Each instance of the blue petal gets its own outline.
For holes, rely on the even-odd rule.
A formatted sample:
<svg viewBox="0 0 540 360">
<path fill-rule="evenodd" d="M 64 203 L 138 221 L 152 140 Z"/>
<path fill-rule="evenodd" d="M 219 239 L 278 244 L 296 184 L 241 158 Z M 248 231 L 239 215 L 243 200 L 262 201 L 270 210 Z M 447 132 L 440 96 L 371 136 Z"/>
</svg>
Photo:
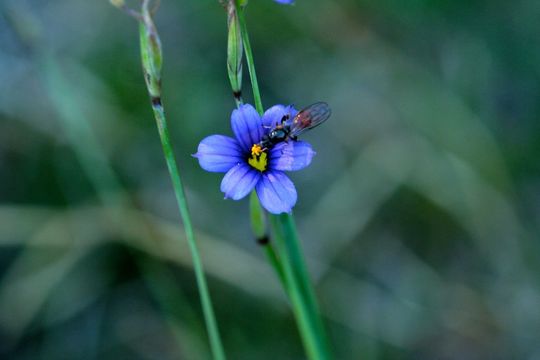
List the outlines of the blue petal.
<svg viewBox="0 0 540 360">
<path fill-rule="evenodd" d="M 243 149 L 248 152 L 251 149 L 252 145 L 260 142 L 263 135 L 263 131 L 261 119 L 254 107 L 248 104 L 245 104 L 234 110 L 231 116 L 231 126 L 235 135 Z"/>
<path fill-rule="evenodd" d="M 263 127 L 268 131 L 268 129 L 273 128 L 277 125 L 281 124 L 284 116 L 288 115 L 290 120 L 295 117 L 298 112 L 294 108 L 293 106 L 275 105 L 268 109 L 267 109 L 262 118 Z"/>
<path fill-rule="evenodd" d="M 297 194 L 293 183 L 282 171 L 269 171 L 262 174 L 262 177 L 256 186 L 256 191 L 262 206 L 271 213 L 276 214 L 291 211 L 297 200 Z"/>
<path fill-rule="evenodd" d="M 206 171 L 215 172 L 226 172 L 239 163 L 244 161 L 241 148 L 237 141 L 233 138 L 221 135 L 212 135 L 203 139 L 199 144 L 197 153 L 192 156 L 198 158 L 200 166 Z"/>
<path fill-rule="evenodd" d="M 225 198 L 229 198 L 235 200 L 241 199 L 251 192 L 255 186 L 259 181 L 261 177 L 261 173 L 248 165 L 244 163 L 240 163 L 229 170 L 224 177 L 221 183 L 221 191 L 225 193 Z"/>
<path fill-rule="evenodd" d="M 315 153 L 309 143 L 301 141 L 296 141 L 288 140 L 290 141 L 280 143 L 273 147 L 270 153 L 270 159 L 269 168 L 273 170 L 290 171 L 299 170 L 306 167 L 310 164 Z"/>
<path fill-rule="evenodd" d="M 276 2 L 282 4 L 293 4 L 295 0 L 273 0 Z"/>
</svg>

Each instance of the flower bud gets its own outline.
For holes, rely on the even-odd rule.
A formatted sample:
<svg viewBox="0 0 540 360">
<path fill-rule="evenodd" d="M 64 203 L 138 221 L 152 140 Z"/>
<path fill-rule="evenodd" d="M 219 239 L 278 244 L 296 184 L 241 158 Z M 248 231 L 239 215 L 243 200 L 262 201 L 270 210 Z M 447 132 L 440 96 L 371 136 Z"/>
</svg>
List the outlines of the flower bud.
<svg viewBox="0 0 540 360">
<path fill-rule="evenodd" d="M 230 0 L 228 6 L 228 34 L 227 57 L 227 66 L 228 74 L 234 96 L 237 101 L 241 101 L 242 71 L 243 45 L 238 17 L 234 0 Z"/>
<path fill-rule="evenodd" d="M 150 11 L 147 6 L 143 6 L 142 13 L 141 12 L 142 18 L 139 26 L 142 63 L 146 83 L 151 97 L 160 96 L 161 90 L 162 51 L 160 39 L 152 19 Z"/>
</svg>

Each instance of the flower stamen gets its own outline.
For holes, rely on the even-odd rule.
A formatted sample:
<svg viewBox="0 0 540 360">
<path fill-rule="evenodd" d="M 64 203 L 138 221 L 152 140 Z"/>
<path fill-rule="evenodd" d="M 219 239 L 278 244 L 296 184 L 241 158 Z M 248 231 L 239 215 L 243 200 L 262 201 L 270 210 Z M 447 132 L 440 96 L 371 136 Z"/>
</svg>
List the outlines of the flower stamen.
<svg viewBox="0 0 540 360">
<path fill-rule="evenodd" d="M 260 154 L 264 152 L 263 151 L 262 147 L 258 144 L 254 144 L 251 149 L 251 152 L 252 156 L 257 156 L 262 155 Z"/>
</svg>

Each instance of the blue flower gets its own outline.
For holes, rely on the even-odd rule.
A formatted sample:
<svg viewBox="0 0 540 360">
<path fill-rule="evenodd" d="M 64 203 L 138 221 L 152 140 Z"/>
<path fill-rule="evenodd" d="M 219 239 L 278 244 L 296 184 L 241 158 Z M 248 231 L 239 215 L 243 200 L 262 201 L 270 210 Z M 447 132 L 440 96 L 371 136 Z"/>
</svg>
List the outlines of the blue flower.
<svg viewBox="0 0 540 360">
<path fill-rule="evenodd" d="M 275 2 L 283 4 L 293 4 L 295 0 L 274 0 Z"/>
<path fill-rule="evenodd" d="M 206 171 L 226 173 L 221 183 L 221 191 L 225 193 L 225 198 L 236 200 L 242 199 L 255 189 L 262 206 L 271 213 L 276 214 L 291 211 L 297 200 L 297 193 L 294 185 L 284 172 L 299 170 L 309 165 L 315 153 L 307 142 L 291 140 L 277 144 L 269 149 L 264 149 L 260 146 L 260 142 L 270 129 L 281 123 L 284 116 L 294 117 L 298 112 L 291 106 L 275 105 L 266 111 L 262 117 L 257 112 L 252 105 L 246 104 L 233 111 L 231 117 L 231 126 L 236 138 L 220 135 L 211 135 L 202 140 L 194 157 L 198 158 L 201 167 Z"/>
</svg>

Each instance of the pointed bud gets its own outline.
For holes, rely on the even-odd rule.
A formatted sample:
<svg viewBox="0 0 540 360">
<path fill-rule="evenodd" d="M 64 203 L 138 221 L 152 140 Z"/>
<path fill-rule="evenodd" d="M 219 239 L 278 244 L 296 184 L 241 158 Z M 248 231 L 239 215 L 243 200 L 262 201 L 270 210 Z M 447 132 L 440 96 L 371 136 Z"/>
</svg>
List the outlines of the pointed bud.
<svg viewBox="0 0 540 360">
<path fill-rule="evenodd" d="M 160 96 L 161 92 L 161 81 L 162 59 L 162 49 L 160 39 L 152 19 L 150 11 L 148 7 L 148 1 L 145 1 L 142 8 L 141 19 L 139 28 L 142 62 L 145 79 L 150 96 L 153 97 Z"/>
<path fill-rule="evenodd" d="M 228 74 L 234 96 L 237 101 L 241 101 L 242 73 L 243 44 L 240 30 L 240 26 L 234 0 L 230 0 L 228 6 L 228 34 L 227 57 L 227 66 Z"/>
</svg>

